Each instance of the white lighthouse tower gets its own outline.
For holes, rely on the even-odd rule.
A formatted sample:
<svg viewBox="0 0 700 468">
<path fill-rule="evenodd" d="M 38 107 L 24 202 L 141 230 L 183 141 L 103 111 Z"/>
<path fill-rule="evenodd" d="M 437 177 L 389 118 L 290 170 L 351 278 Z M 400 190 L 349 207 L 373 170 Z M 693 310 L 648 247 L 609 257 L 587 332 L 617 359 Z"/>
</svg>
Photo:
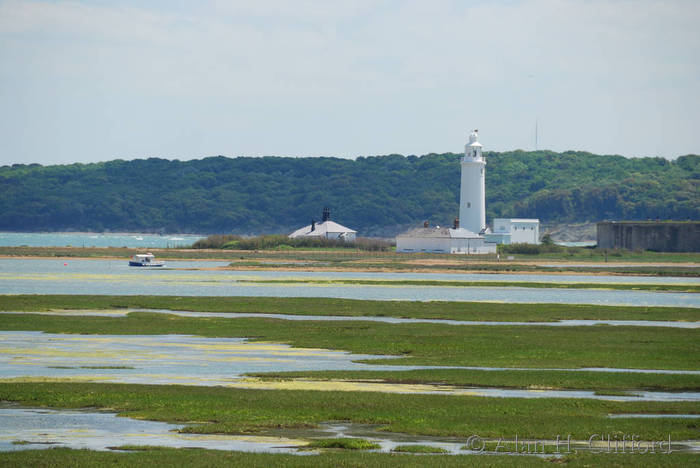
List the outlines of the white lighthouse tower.
<svg viewBox="0 0 700 468">
<path fill-rule="evenodd" d="M 482 155 L 482 146 L 478 140 L 478 130 L 474 130 L 469 136 L 469 141 L 465 146 L 465 154 L 461 161 L 461 179 L 460 202 L 459 218 L 461 227 L 465 228 L 477 234 L 482 233 L 486 229 L 485 214 L 485 167 L 486 163 Z"/>
</svg>

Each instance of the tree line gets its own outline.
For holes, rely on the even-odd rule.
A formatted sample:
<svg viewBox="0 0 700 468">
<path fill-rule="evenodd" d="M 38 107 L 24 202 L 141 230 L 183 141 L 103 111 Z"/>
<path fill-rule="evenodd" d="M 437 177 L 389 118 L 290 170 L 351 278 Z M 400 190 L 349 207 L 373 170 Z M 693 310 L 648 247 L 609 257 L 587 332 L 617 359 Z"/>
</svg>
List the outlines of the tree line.
<svg viewBox="0 0 700 468">
<path fill-rule="evenodd" d="M 0 166 L 0 231 L 55 231 L 59 230 L 224 233 L 242 234 L 287 233 L 320 218 L 323 206 L 331 207 L 331 218 L 364 236 L 391 235 L 429 219 L 434 224 L 449 225 L 458 212 L 460 175 L 459 154 L 448 153 L 417 156 L 396 155 L 359 157 L 354 160 L 324 157 L 320 158 L 248 157 L 229 158 L 220 156 L 188 161 L 153 158 L 129 161 L 120 160 L 98 163 L 43 166 L 37 164 Z M 584 152 L 514 151 L 506 152 L 486 152 L 487 217 L 534 217 L 546 222 L 576 222 L 606 220 L 673 219 L 700 219 L 700 155 L 686 155 L 671 161 L 661 158 L 631 158 L 597 155 Z"/>
</svg>

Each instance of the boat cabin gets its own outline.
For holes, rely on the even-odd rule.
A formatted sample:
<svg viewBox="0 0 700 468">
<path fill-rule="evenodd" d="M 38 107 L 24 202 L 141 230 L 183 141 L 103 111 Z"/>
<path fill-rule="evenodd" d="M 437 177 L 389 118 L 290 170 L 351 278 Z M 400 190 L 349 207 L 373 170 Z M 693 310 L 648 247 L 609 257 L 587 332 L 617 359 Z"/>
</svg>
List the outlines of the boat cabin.
<svg viewBox="0 0 700 468">
<path fill-rule="evenodd" d="M 164 266 L 164 262 L 160 261 L 156 261 L 154 255 L 151 253 L 147 253 L 145 254 L 137 254 L 133 256 L 129 262 L 129 266 L 150 267 L 160 267 Z"/>
</svg>

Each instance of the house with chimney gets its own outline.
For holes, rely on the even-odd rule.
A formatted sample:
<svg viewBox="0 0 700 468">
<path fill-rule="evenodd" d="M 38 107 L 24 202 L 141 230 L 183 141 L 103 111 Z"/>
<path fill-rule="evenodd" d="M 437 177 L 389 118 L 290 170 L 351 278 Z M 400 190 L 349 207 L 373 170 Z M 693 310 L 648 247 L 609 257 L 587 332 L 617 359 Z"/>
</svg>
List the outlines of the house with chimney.
<svg viewBox="0 0 700 468">
<path fill-rule="evenodd" d="M 292 238 L 303 237 L 316 237 L 330 239 L 337 239 L 349 242 L 355 241 L 356 235 L 356 231 L 348 228 L 335 222 L 330 219 L 330 209 L 324 206 L 321 222 L 317 223 L 313 219 L 310 225 L 305 226 L 292 232 L 288 237 Z"/>
</svg>

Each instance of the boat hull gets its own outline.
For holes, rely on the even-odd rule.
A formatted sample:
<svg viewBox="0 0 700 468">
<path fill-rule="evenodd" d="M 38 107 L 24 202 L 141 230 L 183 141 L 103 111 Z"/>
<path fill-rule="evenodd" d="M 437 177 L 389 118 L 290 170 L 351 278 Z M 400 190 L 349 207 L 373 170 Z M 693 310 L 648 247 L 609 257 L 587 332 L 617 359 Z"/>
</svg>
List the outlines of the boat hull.
<svg viewBox="0 0 700 468">
<path fill-rule="evenodd" d="M 165 263 L 150 263 L 146 264 L 138 262 L 129 261 L 129 266 L 136 267 L 152 268 L 163 267 Z"/>
</svg>

